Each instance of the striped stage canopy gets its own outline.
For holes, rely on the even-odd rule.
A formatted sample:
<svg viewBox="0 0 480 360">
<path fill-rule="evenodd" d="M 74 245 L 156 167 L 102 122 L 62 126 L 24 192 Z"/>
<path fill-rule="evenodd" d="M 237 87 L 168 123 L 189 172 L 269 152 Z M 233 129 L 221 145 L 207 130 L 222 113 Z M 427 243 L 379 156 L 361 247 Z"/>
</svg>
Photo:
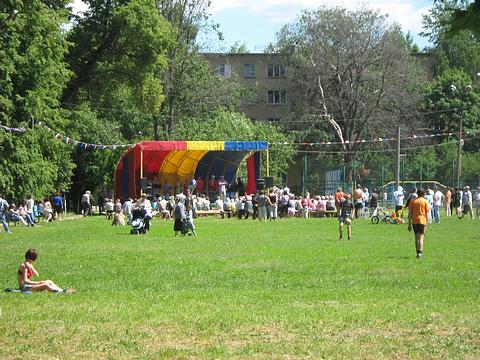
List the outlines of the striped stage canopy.
<svg viewBox="0 0 480 360">
<path fill-rule="evenodd" d="M 247 192 L 254 192 L 256 188 L 256 179 L 260 178 L 260 151 L 268 149 L 268 143 L 264 141 L 145 141 L 137 144 L 124 153 L 118 163 L 115 175 L 115 194 L 116 198 L 138 197 L 141 190 L 141 178 L 146 178 L 154 183 L 174 185 L 179 181 L 183 182 L 201 177 L 206 184 L 211 175 L 215 175 L 217 179 L 222 175 L 229 184 L 235 180 L 239 164 L 246 158 L 248 175 L 247 184 Z"/>
</svg>

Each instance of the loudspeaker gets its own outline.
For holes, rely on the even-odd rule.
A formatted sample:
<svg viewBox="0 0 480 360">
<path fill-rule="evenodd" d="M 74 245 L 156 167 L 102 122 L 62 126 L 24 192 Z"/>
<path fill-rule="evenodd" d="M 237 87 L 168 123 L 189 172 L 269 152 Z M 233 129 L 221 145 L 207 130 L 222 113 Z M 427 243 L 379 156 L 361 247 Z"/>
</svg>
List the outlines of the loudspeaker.
<svg viewBox="0 0 480 360">
<path fill-rule="evenodd" d="M 263 190 L 265 186 L 265 182 L 264 179 L 258 179 L 257 178 L 256 183 L 257 190 Z"/>
<path fill-rule="evenodd" d="M 265 177 L 265 186 L 268 188 L 272 188 L 274 186 L 274 182 L 273 177 L 269 176 L 267 177 Z"/>
</svg>

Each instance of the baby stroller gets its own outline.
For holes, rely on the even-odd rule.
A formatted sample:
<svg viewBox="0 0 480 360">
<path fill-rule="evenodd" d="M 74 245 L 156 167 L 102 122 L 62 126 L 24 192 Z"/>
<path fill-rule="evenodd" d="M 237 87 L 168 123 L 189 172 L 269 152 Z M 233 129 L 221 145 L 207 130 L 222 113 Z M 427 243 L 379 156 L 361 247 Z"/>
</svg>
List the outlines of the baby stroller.
<svg viewBox="0 0 480 360">
<path fill-rule="evenodd" d="M 132 234 L 145 234 L 146 232 L 145 223 L 144 221 L 145 211 L 141 209 L 134 209 L 132 213 L 132 217 L 131 226 L 132 228 L 130 232 Z"/>
</svg>

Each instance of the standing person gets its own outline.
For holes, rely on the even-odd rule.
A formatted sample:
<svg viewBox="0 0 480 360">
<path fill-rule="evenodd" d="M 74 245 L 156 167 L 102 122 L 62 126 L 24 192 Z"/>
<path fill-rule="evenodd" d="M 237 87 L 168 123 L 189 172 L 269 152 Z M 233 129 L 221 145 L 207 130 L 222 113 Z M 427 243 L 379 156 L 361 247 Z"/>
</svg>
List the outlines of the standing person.
<svg viewBox="0 0 480 360">
<path fill-rule="evenodd" d="M 198 196 L 203 193 L 204 187 L 204 182 L 201 176 L 198 176 L 198 177 L 196 181 L 196 195 Z"/>
<path fill-rule="evenodd" d="M 27 216 L 29 219 L 29 223 L 32 225 L 30 226 L 35 226 L 36 219 L 35 216 L 34 212 L 35 204 L 34 199 L 32 194 L 31 194 L 26 202 L 26 210 Z"/>
<path fill-rule="evenodd" d="M 178 236 L 178 232 L 181 232 L 183 228 L 186 217 L 185 207 L 183 198 L 177 197 L 176 200 L 177 202 L 173 211 L 174 225 L 174 236 L 176 237 Z"/>
<path fill-rule="evenodd" d="M 440 211 L 444 197 L 444 195 L 437 187 L 435 193 L 434 191 L 433 200 L 433 215 L 436 223 L 440 223 Z"/>
<path fill-rule="evenodd" d="M 474 196 L 474 206 L 476 209 L 476 216 L 479 221 L 480 219 L 480 186 L 479 186 Z"/>
<path fill-rule="evenodd" d="M 225 200 L 226 196 L 226 191 L 228 184 L 228 183 L 224 178 L 224 176 L 220 176 L 218 183 L 218 191 L 220 196 L 222 200 Z"/>
<path fill-rule="evenodd" d="M 463 212 L 459 218 L 460 219 L 462 219 L 467 213 L 470 214 L 470 218 L 472 221 L 474 217 L 472 207 L 473 209 L 473 197 L 471 192 L 469 186 L 465 186 L 464 191 L 462 196 Z"/>
<path fill-rule="evenodd" d="M 343 227 L 345 223 L 347 226 L 347 232 L 348 240 L 352 239 L 351 238 L 352 231 L 351 227 L 353 215 L 354 206 L 350 199 L 350 194 L 344 194 L 342 200 L 340 204 L 340 214 L 338 218 L 339 220 L 339 233 L 340 235 L 339 240 L 343 240 Z"/>
<path fill-rule="evenodd" d="M 417 192 L 418 197 L 411 200 L 409 204 L 408 227 L 408 231 L 414 230 L 415 237 L 416 255 L 417 258 L 421 258 L 423 254 L 423 250 L 424 236 L 426 231 L 428 218 L 428 214 L 430 213 L 430 206 L 428 202 L 425 198 L 425 191 L 422 189 L 418 189 Z"/>
<path fill-rule="evenodd" d="M 9 210 L 10 205 L 9 207 L 7 200 L 6 201 L 0 193 L 0 221 L 2 224 L 4 229 L 7 234 L 11 234 L 12 233 L 8 227 L 7 219 L 7 215 Z"/>
<path fill-rule="evenodd" d="M 272 188 L 269 193 L 267 198 L 269 217 L 270 221 L 276 221 L 277 215 L 277 208 L 278 204 L 277 200 L 277 196 L 273 188 Z"/>
<path fill-rule="evenodd" d="M 358 184 L 357 187 L 354 192 L 354 202 L 355 214 L 355 218 L 360 218 L 363 209 L 364 199 L 365 194 L 364 193 L 362 189 L 360 184 Z"/>
<path fill-rule="evenodd" d="M 290 196 L 289 192 L 287 190 L 283 189 L 283 191 L 281 191 L 282 195 L 281 195 L 279 200 L 280 204 L 280 216 L 283 217 L 287 217 L 288 215 L 288 211 Z"/>
<path fill-rule="evenodd" d="M 132 218 L 132 214 L 133 204 L 132 199 L 129 197 L 124 203 L 122 207 L 122 209 L 123 213 L 127 216 L 128 220 L 128 225 L 131 225 Z"/>
<path fill-rule="evenodd" d="M 150 229 L 150 221 L 152 218 L 152 209 L 150 200 L 148 199 L 146 194 L 142 192 L 141 197 L 137 202 L 135 207 L 141 209 L 144 211 L 144 218 L 145 230 L 148 232 Z"/>
<path fill-rule="evenodd" d="M 373 189 L 372 194 L 371 192 L 369 200 L 369 204 L 371 211 L 372 215 L 375 209 L 376 209 L 378 205 L 379 197 L 378 191 L 377 189 Z"/>
<path fill-rule="evenodd" d="M 428 224 L 431 224 L 433 221 L 433 191 L 428 187 L 425 188 L 425 193 L 424 197 L 427 202 L 428 202 L 430 207 L 430 211 L 428 215 L 427 214 Z"/>
<path fill-rule="evenodd" d="M 83 215 L 85 217 L 91 215 L 91 210 L 92 200 L 91 202 L 92 197 L 91 192 L 87 190 L 82 196 L 81 203 L 82 201 L 82 205 Z"/>
<path fill-rule="evenodd" d="M 461 190 L 457 187 L 455 187 L 453 192 L 452 193 L 452 200 L 451 204 L 452 208 L 455 208 L 455 212 L 457 216 L 460 216 L 461 214 L 462 198 L 462 194 Z"/>
<path fill-rule="evenodd" d="M 267 198 L 264 193 L 262 189 L 256 197 L 256 200 L 258 204 L 258 217 L 260 221 L 266 221 L 267 217 Z"/>
<path fill-rule="evenodd" d="M 444 200 L 446 216 L 449 217 L 452 215 L 451 207 L 452 195 L 451 189 L 449 186 L 445 194 Z"/>
<path fill-rule="evenodd" d="M 236 186 L 236 190 L 238 194 L 239 197 L 245 196 L 246 195 L 245 190 L 245 186 L 241 178 L 239 176 L 237 179 Z"/>
<path fill-rule="evenodd" d="M 53 202 L 54 214 L 54 218 L 57 220 L 61 220 L 62 215 L 63 211 L 63 199 L 60 193 L 61 192 L 56 192 L 56 193 L 52 200 Z"/>
<path fill-rule="evenodd" d="M 213 201 L 218 190 L 218 182 L 215 177 L 215 175 L 211 175 L 210 179 L 208 182 L 207 186 L 208 194 L 210 201 Z"/>
<path fill-rule="evenodd" d="M 395 203 L 395 212 L 397 216 L 398 217 L 402 217 L 403 214 L 402 214 L 404 198 L 404 193 L 403 188 L 402 186 L 398 186 L 397 191 L 396 190 L 393 194 Z"/>
<path fill-rule="evenodd" d="M 341 204 L 344 198 L 344 194 L 345 195 L 341 187 L 338 187 L 335 194 L 335 206 L 337 213 L 337 217 L 341 216 L 340 215 L 341 208 Z"/>
<path fill-rule="evenodd" d="M 105 198 L 105 190 L 103 190 L 99 192 L 97 197 L 99 212 L 100 215 L 103 215 L 104 210 Z"/>
<path fill-rule="evenodd" d="M 18 279 L 19 289 L 24 292 L 29 292 L 34 291 L 36 292 L 45 291 L 57 293 L 60 292 L 71 293 L 75 292 L 75 289 L 67 288 L 63 289 L 58 286 L 50 280 L 40 280 L 34 281 L 30 279 L 34 276 L 39 276 L 39 274 L 33 266 L 33 262 L 37 259 L 38 255 L 38 251 L 35 249 L 29 249 L 25 254 L 25 260 L 19 267 L 17 274 Z"/>
</svg>

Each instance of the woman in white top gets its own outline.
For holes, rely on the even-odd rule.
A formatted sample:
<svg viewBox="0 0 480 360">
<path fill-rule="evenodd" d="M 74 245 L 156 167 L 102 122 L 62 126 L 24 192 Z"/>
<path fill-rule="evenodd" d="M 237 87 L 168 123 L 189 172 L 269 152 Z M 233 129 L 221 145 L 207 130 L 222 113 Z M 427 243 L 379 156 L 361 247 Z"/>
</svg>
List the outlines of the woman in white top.
<svg viewBox="0 0 480 360">
<path fill-rule="evenodd" d="M 47 197 L 44 201 L 43 215 L 46 223 L 52 220 L 53 216 L 53 208 L 48 198 Z"/>
</svg>

